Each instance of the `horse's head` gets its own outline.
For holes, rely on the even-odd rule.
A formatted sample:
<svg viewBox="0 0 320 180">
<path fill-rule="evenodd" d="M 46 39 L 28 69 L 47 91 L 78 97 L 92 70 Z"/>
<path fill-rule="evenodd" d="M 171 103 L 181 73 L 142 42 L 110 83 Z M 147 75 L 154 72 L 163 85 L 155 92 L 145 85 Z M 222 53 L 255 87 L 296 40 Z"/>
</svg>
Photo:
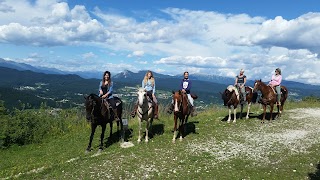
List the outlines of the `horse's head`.
<svg viewBox="0 0 320 180">
<path fill-rule="evenodd" d="M 263 83 L 261 80 L 262 79 L 258 80 L 255 80 L 253 91 L 261 90 L 262 87 L 261 87 Z"/>
<path fill-rule="evenodd" d="M 174 112 L 178 112 L 180 108 L 179 107 L 181 106 L 182 102 L 182 93 L 179 89 L 179 91 L 173 92 L 173 96 L 174 108 Z"/>
<path fill-rule="evenodd" d="M 232 97 L 232 95 L 234 92 L 234 90 L 228 89 L 229 88 L 225 89 L 225 91 L 221 93 L 221 96 L 223 100 L 224 104 L 224 106 L 227 106 L 228 103 Z"/>
<path fill-rule="evenodd" d="M 91 120 L 93 111 L 94 111 L 94 107 L 96 106 L 96 102 L 95 102 L 93 97 L 91 93 L 90 95 L 84 97 L 85 99 L 85 104 L 86 114 L 86 118 L 87 120 Z"/>
<path fill-rule="evenodd" d="M 147 91 L 143 88 L 139 88 L 137 93 L 138 101 L 139 106 L 142 106 L 145 101 L 147 101 Z"/>
</svg>

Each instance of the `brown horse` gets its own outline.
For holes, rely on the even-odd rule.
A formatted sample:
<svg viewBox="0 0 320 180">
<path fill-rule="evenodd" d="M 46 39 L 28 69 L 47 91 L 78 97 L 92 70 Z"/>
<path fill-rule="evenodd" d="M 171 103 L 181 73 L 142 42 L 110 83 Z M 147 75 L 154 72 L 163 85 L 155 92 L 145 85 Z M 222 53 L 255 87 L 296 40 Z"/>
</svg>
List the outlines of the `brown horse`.
<svg viewBox="0 0 320 180">
<path fill-rule="evenodd" d="M 191 112 L 191 108 L 189 105 L 187 94 L 182 92 L 180 89 L 179 91 L 175 92 L 173 90 L 172 94 L 173 92 L 174 111 L 174 133 L 172 141 L 174 144 L 177 136 L 177 128 L 178 118 L 180 121 L 179 126 L 180 142 L 183 138 L 185 129 L 185 125 Z M 197 99 L 197 96 L 195 95 L 191 95 L 191 96 L 193 99 Z"/>
<path fill-rule="evenodd" d="M 277 99 L 276 98 L 276 92 L 269 86 L 264 83 L 260 80 L 256 80 L 255 83 L 254 90 L 258 90 L 261 91 L 262 95 L 261 103 L 263 106 L 264 111 L 262 121 L 262 123 L 264 123 L 266 112 L 266 108 L 268 104 L 270 107 L 270 122 L 273 118 L 272 119 L 272 115 L 274 104 L 276 104 Z M 277 117 L 281 117 L 281 113 L 283 112 L 283 107 L 288 95 L 288 91 L 286 87 L 285 86 L 281 86 L 281 100 L 280 98 L 281 106 L 277 105 L 278 110 Z"/>
<path fill-rule="evenodd" d="M 235 108 L 234 109 L 234 121 L 232 122 L 236 122 L 236 111 L 237 107 L 240 103 L 241 107 L 240 116 L 240 119 L 242 119 L 242 114 L 243 110 L 244 102 L 241 102 L 240 96 L 239 94 L 239 90 L 235 87 L 231 85 L 232 86 L 228 86 L 223 93 L 221 93 L 223 101 L 224 101 L 224 106 L 228 106 L 229 112 L 229 114 L 227 122 L 229 123 L 231 120 L 231 107 Z M 246 95 L 246 101 L 248 104 L 246 119 L 250 118 L 249 117 L 250 111 L 250 107 L 253 101 L 254 102 L 255 102 L 257 98 L 257 93 L 252 90 L 254 89 L 246 85 L 245 89 Z"/>
<path fill-rule="evenodd" d="M 85 99 L 86 119 L 91 123 L 91 133 L 88 146 L 86 150 L 87 152 L 91 151 L 91 146 L 95 131 L 98 125 L 102 126 L 102 130 L 100 138 L 99 152 L 103 150 L 103 144 L 104 136 L 106 128 L 106 124 L 109 123 L 110 125 L 110 132 L 109 139 L 112 135 L 112 126 L 113 126 L 112 122 L 114 119 L 114 115 L 112 111 L 111 112 L 110 107 L 106 107 L 101 98 L 95 94 L 89 94 L 91 95 L 85 97 Z M 115 99 L 117 106 L 117 112 L 118 116 L 121 120 L 117 122 L 118 133 L 119 131 L 119 122 L 121 126 L 121 134 L 120 134 L 122 141 L 124 138 L 124 133 L 122 121 L 121 117 L 122 115 L 122 102 L 119 98 L 115 97 Z"/>
</svg>

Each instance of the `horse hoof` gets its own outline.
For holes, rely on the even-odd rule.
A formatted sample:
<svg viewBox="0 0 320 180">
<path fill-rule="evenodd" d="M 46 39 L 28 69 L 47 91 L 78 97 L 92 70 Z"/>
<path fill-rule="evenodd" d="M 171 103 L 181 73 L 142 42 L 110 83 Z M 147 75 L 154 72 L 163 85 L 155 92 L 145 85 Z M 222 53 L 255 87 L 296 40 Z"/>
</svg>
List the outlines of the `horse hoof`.
<svg viewBox="0 0 320 180">
<path fill-rule="evenodd" d="M 235 119 L 233 122 L 234 123 L 236 123 Z"/>
<path fill-rule="evenodd" d="M 142 140 L 138 139 L 137 142 L 140 143 L 141 141 Z"/>
<path fill-rule="evenodd" d="M 172 140 L 172 143 L 175 143 L 175 140 Z"/>
<path fill-rule="evenodd" d="M 87 149 L 85 152 L 85 154 L 91 153 L 89 152 L 91 151 Z"/>
<path fill-rule="evenodd" d="M 183 139 L 184 138 L 180 137 L 179 140 L 182 141 Z"/>
<path fill-rule="evenodd" d="M 148 140 L 145 140 L 145 143 L 148 143 Z"/>
<path fill-rule="evenodd" d="M 227 123 L 230 123 L 230 120 L 228 120 Z"/>
<path fill-rule="evenodd" d="M 97 153 L 100 154 L 103 150 L 104 149 L 99 149 Z"/>
</svg>

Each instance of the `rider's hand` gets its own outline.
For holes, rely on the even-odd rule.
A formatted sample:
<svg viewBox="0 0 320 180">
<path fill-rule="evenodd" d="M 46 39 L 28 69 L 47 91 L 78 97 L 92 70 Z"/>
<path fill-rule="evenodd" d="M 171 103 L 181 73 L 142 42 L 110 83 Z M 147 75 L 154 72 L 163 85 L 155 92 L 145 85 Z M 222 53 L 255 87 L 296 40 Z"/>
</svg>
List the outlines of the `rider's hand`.
<svg viewBox="0 0 320 180">
<path fill-rule="evenodd" d="M 182 92 L 185 93 L 186 92 L 185 89 L 182 89 Z"/>
</svg>

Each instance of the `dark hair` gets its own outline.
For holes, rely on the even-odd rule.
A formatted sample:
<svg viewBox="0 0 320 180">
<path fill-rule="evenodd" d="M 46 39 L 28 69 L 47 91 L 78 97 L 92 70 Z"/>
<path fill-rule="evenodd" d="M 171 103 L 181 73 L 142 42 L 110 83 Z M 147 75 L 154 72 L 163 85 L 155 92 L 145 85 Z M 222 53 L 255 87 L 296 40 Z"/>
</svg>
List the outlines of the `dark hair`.
<svg viewBox="0 0 320 180">
<path fill-rule="evenodd" d="M 105 86 L 105 80 L 106 82 L 105 75 L 108 74 L 109 75 L 109 79 L 107 80 L 108 82 L 108 87 L 110 85 L 111 81 L 111 73 L 109 71 L 105 71 L 103 74 L 102 81 L 102 86 Z"/>
<path fill-rule="evenodd" d="M 185 71 L 183 75 L 185 75 L 187 72 L 189 75 L 189 72 L 187 71 Z"/>
</svg>

